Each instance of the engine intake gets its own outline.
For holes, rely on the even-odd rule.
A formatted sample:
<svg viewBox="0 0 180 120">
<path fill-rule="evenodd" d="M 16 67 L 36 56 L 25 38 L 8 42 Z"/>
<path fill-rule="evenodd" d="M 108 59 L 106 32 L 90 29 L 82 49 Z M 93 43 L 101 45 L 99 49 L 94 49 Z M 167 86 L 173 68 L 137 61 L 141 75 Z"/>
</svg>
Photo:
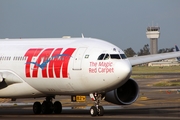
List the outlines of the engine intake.
<svg viewBox="0 0 180 120">
<path fill-rule="evenodd" d="M 131 104 L 136 101 L 137 97 L 138 99 L 139 89 L 138 84 L 135 82 L 136 81 L 130 78 L 125 84 L 116 89 L 106 93 L 105 98 L 106 101 L 116 104 L 121 105 L 127 105 Z"/>
</svg>

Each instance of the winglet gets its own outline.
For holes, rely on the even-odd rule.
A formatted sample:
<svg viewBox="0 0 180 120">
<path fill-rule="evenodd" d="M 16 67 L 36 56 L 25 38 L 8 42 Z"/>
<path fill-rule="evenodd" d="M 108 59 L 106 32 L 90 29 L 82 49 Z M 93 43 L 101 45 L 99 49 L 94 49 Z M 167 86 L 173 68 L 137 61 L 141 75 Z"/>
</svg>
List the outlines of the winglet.
<svg viewBox="0 0 180 120">
<path fill-rule="evenodd" d="M 82 35 L 82 38 L 84 38 L 83 32 L 81 35 Z"/>
</svg>

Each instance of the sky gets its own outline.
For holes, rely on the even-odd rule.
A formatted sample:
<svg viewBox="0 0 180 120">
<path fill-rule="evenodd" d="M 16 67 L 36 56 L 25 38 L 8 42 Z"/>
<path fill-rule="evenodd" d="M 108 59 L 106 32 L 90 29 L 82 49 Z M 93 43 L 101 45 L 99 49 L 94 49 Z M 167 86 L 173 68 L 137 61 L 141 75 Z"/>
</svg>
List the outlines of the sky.
<svg viewBox="0 0 180 120">
<path fill-rule="evenodd" d="M 85 37 L 98 38 L 112 43 L 124 50 L 131 47 L 136 53 L 146 44 L 150 44 L 149 40 L 146 36 L 146 28 L 149 26 L 160 26 L 160 37 L 158 40 L 158 49 L 174 47 L 175 44 L 180 46 L 180 0 L 0 0 L 0 38 L 61 38 L 62 36 L 81 37 L 82 32 Z"/>
</svg>

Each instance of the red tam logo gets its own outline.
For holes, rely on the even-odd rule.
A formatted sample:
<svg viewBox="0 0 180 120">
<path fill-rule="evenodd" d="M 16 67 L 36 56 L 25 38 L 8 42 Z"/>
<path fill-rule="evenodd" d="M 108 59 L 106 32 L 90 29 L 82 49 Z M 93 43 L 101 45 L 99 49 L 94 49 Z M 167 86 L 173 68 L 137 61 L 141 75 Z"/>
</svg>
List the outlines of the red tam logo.
<svg viewBox="0 0 180 120">
<path fill-rule="evenodd" d="M 68 67 L 69 61 L 71 57 L 75 50 L 75 48 L 70 48 L 66 49 L 62 54 L 61 52 L 63 48 L 56 48 L 58 49 L 50 48 L 45 49 L 41 48 L 31 48 L 26 52 L 24 56 L 28 57 L 26 62 L 25 69 L 26 77 L 32 77 L 37 78 L 38 76 L 38 70 L 41 69 L 42 71 L 42 77 L 45 78 L 52 78 L 57 77 L 55 78 L 60 78 L 61 72 L 62 74 L 62 78 L 67 78 L 68 76 Z M 37 57 L 35 62 L 34 60 L 33 57 Z M 33 67 L 32 72 L 31 71 L 31 67 Z"/>
</svg>

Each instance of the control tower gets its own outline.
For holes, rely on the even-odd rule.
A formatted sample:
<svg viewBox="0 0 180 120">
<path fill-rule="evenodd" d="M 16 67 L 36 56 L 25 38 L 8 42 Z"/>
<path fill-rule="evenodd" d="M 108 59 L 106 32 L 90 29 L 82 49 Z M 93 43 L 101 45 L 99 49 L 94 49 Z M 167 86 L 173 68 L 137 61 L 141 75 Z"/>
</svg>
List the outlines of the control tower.
<svg viewBox="0 0 180 120">
<path fill-rule="evenodd" d="M 156 27 L 147 27 L 147 31 L 146 32 L 147 38 L 151 39 L 150 40 L 150 54 L 157 54 L 158 50 L 158 39 L 160 36 L 160 27 L 154 26 Z"/>
</svg>

